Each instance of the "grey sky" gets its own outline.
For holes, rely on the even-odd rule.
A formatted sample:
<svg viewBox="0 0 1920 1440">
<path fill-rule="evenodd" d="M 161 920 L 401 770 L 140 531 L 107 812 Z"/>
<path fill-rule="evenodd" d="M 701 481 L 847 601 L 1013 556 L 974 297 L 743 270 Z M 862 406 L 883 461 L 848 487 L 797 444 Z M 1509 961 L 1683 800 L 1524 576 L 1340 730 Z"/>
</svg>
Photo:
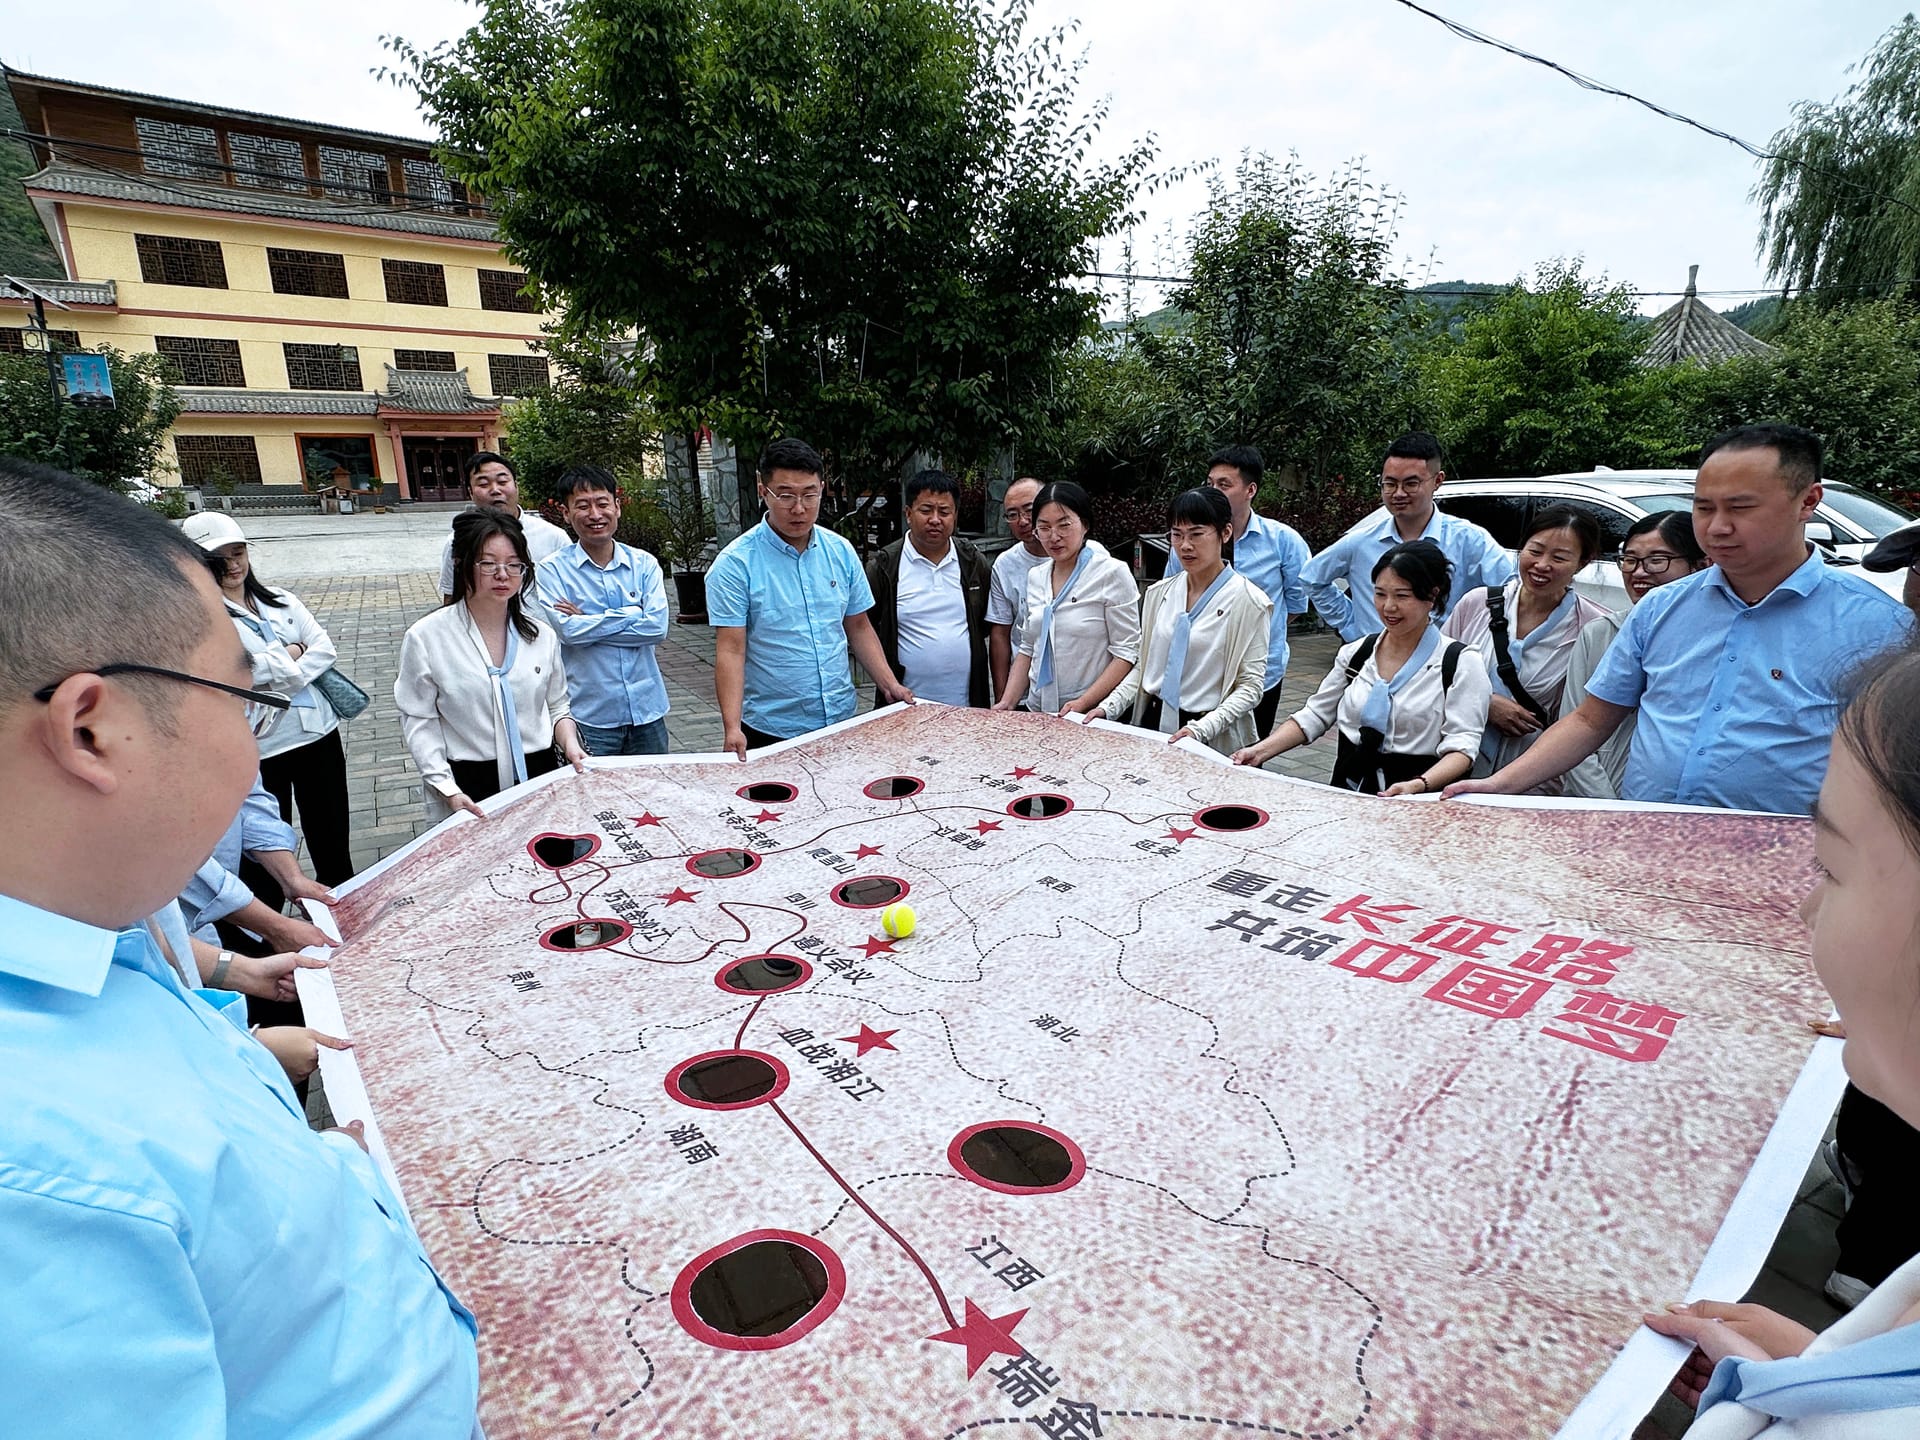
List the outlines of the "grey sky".
<svg viewBox="0 0 1920 1440">
<path fill-rule="evenodd" d="M 1080 19 L 1076 47 L 1087 50 L 1084 94 L 1111 98 L 1103 149 L 1153 131 L 1167 166 L 1217 159 L 1228 169 L 1241 150 L 1296 151 L 1320 175 L 1359 155 L 1379 181 L 1407 197 L 1401 244 L 1414 279 L 1506 280 L 1553 256 L 1584 254 L 1589 267 L 1644 291 L 1678 290 L 1696 261 L 1705 291 L 1756 289 L 1766 282 L 1755 252 L 1758 212 L 1747 198 L 1757 167 L 1735 148 L 1493 50 L 1466 42 L 1391 0 L 1219 0 L 1183 7 L 1141 0 L 1035 0 L 1038 23 Z M 254 0 L 105 0 L 77 13 L 58 6 L 13 7 L 0 42 L 0 60 L 36 73 L 403 133 L 421 131 L 406 94 L 369 74 L 386 58 L 377 38 L 396 31 L 424 44 L 452 35 L 477 13 L 457 0 L 341 0 L 261 6 Z M 1763 145 L 1801 99 L 1831 99 L 1847 82 L 1846 71 L 1909 7 L 1861 0 L 1615 0 L 1604 6 L 1585 0 L 1438 0 L 1430 8 Z M 1197 179 L 1151 198 L 1133 246 L 1141 269 L 1178 264 L 1177 238 L 1205 194 Z M 1148 309 L 1160 298 L 1150 286 L 1136 298 Z M 1118 268 L 1118 248 L 1109 246 L 1104 268 Z"/>
</svg>

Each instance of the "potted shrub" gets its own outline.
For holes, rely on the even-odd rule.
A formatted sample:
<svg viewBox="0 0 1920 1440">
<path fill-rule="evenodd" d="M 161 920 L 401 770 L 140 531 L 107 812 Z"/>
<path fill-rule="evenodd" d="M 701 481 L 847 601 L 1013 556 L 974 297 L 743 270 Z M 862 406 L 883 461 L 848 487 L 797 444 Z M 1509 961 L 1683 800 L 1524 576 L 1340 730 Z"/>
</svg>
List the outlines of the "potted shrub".
<svg viewBox="0 0 1920 1440">
<path fill-rule="evenodd" d="M 705 580 L 713 534 L 712 512 L 697 484 L 672 485 L 652 478 L 633 485 L 636 476 L 625 476 L 622 483 L 627 499 L 620 538 L 655 553 L 674 581 L 680 623 L 707 623 Z"/>
<path fill-rule="evenodd" d="M 217 464 L 209 468 L 204 478 L 204 485 L 213 489 L 215 493 L 215 505 L 221 510 L 231 513 L 234 507 L 234 497 L 238 487 L 237 478 L 223 466 Z"/>
</svg>

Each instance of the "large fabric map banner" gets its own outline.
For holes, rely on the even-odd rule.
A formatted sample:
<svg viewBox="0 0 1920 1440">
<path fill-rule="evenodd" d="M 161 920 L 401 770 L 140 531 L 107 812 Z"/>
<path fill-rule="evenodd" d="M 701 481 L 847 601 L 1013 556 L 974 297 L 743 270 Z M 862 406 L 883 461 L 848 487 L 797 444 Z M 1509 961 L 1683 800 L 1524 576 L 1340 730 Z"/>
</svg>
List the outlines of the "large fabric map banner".
<svg viewBox="0 0 1920 1440">
<path fill-rule="evenodd" d="M 1636 1331 L 1640 1313 L 1700 1282 L 1737 1294 L 1757 1267 L 1838 1091 L 1830 1055 L 1809 1068 L 1808 1020 L 1827 1012 L 1795 913 L 1812 854 L 1807 821 L 1765 816 L 1377 801 L 1231 766 L 1120 728 L 913 705 L 753 756 L 596 763 L 433 831 L 342 896 L 332 971 L 300 974 L 314 1024 L 341 1023 L 356 1045 L 325 1072 L 337 1113 L 367 1113 L 431 1257 L 481 1320 L 482 1422 L 489 1437 L 931 1437 L 1525 1436 L 1624 1434 L 1678 1363 L 1677 1346 Z M 910 936 L 887 933 L 901 903 L 918 913 Z"/>
</svg>

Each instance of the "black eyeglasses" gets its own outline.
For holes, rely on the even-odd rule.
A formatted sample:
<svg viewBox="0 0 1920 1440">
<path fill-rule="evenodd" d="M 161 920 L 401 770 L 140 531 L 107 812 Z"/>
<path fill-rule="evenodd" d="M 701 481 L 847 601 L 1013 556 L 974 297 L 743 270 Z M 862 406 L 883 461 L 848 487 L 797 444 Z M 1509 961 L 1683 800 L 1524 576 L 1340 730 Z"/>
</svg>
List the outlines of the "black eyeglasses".
<svg viewBox="0 0 1920 1440">
<path fill-rule="evenodd" d="M 1641 557 L 1622 556 L 1618 563 L 1623 571 L 1630 573 L 1636 569 L 1643 570 L 1650 575 L 1663 575 L 1680 556 L 1671 553 L 1653 552 Z"/>
<path fill-rule="evenodd" d="M 291 697 L 270 689 L 237 687 L 187 673 L 134 663 L 113 663 L 83 672 L 103 676 L 118 674 L 140 674 L 169 679 L 201 686 L 242 698 L 247 702 L 246 711 L 249 727 L 255 737 L 260 738 L 271 730 L 281 714 L 292 706 Z M 32 698 L 41 702 L 49 702 L 63 679 L 42 687 L 34 692 Z"/>
</svg>

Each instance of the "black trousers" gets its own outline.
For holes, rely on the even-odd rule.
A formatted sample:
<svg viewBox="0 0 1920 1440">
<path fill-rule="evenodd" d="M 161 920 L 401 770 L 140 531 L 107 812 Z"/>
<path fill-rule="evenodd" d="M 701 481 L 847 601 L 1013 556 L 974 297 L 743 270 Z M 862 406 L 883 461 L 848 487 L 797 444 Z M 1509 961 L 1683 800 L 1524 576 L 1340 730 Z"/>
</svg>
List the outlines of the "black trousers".
<svg viewBox="0 0 1920 1440">
<path fill-rule="evenodd" d="M 1252 713 L 1256 739 L 1265 739 L 1274 726 L 1281 697 L 1284 680 L 1265 691 Z"/>
<path fill-rule="evenodd" d="M 1364 794 L 1379 794 L 1392 785 L 1403 783 L 1421 775 L 1437 761 L 1438 755 L 1404 755 L 1381 751 L 1378 746 L 1352 742 L 1336 728 L 1338 746 L 1335 768 L 1329 782 L 1334 786 Z M 1374 736 L 1379 732 L 1363 732 Z"/>
<path fill-rule="evenodd" d="M 329 888 L 353 877 L 349 843 L 349 806 L 344 750 L 338 729 L 299 748 L 261 759 L 260 770 L 263 785 L 277 799 L 282 819 L 293 824 L 297 805 L 299 824 L 308 849 L 315 878 Z"/>
<path fill-rule="evenodd" d="M 1859 1179 L 1837 1231 L 1840 1253 L 1834 1268 L 1841 1274 L 1876 1286 L 1920 1250 L 1920 1208 L 1915 1205 L 1916 1184 L 1920 1184 L 1920 1133 L 1883 1105 L 1848 1084 L 1839 1107 L 1836 1138 L 1840 1153 Z"/>
<path fill-rule="evenodd" d="M 748 726 L 743 722 L 741 727 L 749 750 L 759 749 L 784 742 L 791 737 L 780 737 Z"/>
<path fill-rule="evenodd" d="M 480 801 L 500 793 L 497 765 L 493 759 L 481 761 L 450 760 L 449 765 L 452 776 L 462 792 L 470 799 Z M 558 768 L 560 761 L 552 747 L 536 752 L 526 752 L 524 759 L 528 780 L 546 774 Z"/>
</svg>

